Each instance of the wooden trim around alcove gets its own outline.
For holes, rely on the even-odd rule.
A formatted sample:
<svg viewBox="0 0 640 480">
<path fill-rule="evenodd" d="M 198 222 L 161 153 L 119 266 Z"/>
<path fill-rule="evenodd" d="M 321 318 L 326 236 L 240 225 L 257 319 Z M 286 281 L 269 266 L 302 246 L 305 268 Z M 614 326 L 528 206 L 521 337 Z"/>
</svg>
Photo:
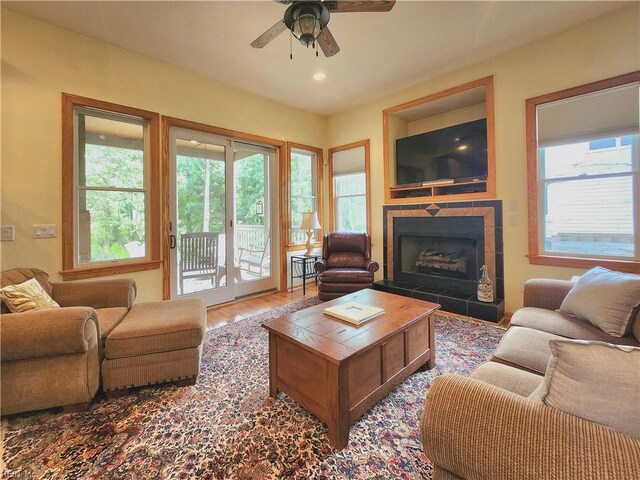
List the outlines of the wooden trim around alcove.
<svg viewBox="0 0 640 480">
<path fill-rule="evenodd" d="M 496 174 L 495 127 L 494 92 L 493 76 L 489 76 L 456 86 L 410 101 L 388 108 L 383 110 L 383 156 L 384 178 L 385 204 L 411 204 L 429 202 L 437 202 L 473 199 L 496 199 Z M 391 197 L 391 188 L 389 146 L 389 116 L 420 105 L 468 90 L 485 86 L 485 96 L 487 131 L 487 177 L 485 191 L 483 192 L 398 198 Z"/>
</svg>

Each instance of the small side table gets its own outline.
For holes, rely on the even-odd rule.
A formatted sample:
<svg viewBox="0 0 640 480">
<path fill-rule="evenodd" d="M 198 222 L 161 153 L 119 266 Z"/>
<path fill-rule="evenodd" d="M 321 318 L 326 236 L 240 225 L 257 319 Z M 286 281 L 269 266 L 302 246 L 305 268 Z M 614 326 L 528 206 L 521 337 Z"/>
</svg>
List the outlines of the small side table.
<svg viewBox="0 0 640 480">
<path fill-rule="evenodd" d="M 291 291 L 293 291 L 293 282 L 294 278 L 301 278 L 303 286 L 303 297 L 306 293 L 306 279 L 315 278 L 316 284 L 317 286 L 317 273 L 315 272 L 314 265 L 319 257 L 316 255 L 305 256 L 307 255 L 293 255 L 291 258 L 291 263 L 290 267 L 291 273 Z"/>
</svg>

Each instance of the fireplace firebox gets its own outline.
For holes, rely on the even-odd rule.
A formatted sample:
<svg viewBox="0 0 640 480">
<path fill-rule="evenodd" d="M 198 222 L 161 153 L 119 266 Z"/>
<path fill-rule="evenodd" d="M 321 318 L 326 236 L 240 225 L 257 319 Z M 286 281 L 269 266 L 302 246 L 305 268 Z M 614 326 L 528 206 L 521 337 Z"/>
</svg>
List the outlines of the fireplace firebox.
<svg viewBox="0 0 640 480">
<path fill-rule="evenodd" d="M 499 321 L 504 312 L 504 278 L 503 267 L 501 201 L 484 201 L 476 202 L 390 206 L 384 206 L 384 255 L 383 266 L 384 280 L 376 283 L 377 289 L 440 303 L 443 310 L 493 321 Z M 477 283 L 481 274 L 480 269 L 485 264 L 495 287 L 496 301 L 490 305 L 476 299 Z"/>
</svg>

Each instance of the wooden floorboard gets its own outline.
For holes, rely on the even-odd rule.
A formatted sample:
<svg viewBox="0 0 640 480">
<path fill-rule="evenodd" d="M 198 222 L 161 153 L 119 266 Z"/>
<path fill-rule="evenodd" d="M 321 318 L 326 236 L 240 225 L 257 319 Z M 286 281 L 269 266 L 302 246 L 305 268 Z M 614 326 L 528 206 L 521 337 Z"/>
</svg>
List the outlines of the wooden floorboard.
<svg viewBox="0 0 640 480">
<path fill-rule="evenodd" d="M 315 284 L 307 284 L 306 289 L 306 293 L 303 297 L 302 287 L 298 287 L 291 291 L 262 294 L 212 307 L 208 309 L 207 324 L 207 329 L 216 328 L 231 324 L 237 321 L 270 311 L 280 306 L 317 295 L 317 288 Z"/>
</svg>

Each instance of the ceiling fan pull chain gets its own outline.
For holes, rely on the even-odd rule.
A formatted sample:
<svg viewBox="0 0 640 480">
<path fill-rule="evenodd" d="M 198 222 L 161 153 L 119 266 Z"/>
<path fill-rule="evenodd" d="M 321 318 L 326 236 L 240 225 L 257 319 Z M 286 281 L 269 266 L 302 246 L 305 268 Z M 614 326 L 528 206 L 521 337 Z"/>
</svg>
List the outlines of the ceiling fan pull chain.
<svg viewBox="0 0 640 480">
<path fill-rule="evenodd" d="M 292 40 L 293 34 L 291 31 L 290 36 L 290 59 L 291 61 L 293 57 L 292 54 Z"/>
</svg>

